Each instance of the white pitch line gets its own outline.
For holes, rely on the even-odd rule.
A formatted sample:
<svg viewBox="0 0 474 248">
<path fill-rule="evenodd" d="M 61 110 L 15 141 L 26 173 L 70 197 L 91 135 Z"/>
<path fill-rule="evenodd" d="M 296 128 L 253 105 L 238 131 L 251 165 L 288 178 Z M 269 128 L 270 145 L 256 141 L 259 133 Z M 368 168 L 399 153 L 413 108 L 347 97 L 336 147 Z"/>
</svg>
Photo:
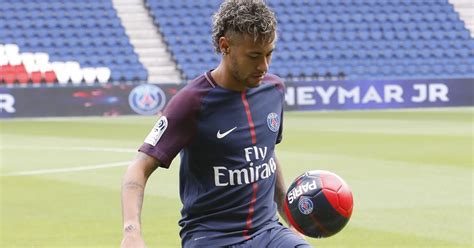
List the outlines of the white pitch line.
<svg viewBox="0 0 474 248">
<path fill-rule="evenodd" d="M 116 167 L 119 167 L 127 165 L 131 162 L 129 161 L 125 161 L 123 162 L 119 162 L 103 164 L 74 167 L 65 168 L 51 169 L 36 170 L 28 171 L 13 172 L 0 175 L 3 177 L 10 176 L 24 176 L 37 175 L 48 174 L 63 173 L 72 172 L 83 171 L 101 169 Z"/>
<path fill-rule="evenodd" d="M 111 152 L 128 153 L 132 153 L 137 152 L 137 149 L 117 148 L 94 147 L 71 147 L 49 146 L 45 146 L 17 145 L 6 145 L 4 146 L 0 146 L 0 150 L 3 149 L 14 149 L 35 150 L 46 150 L 67 151 L 79 151 L 100 152 Z"/>
</svg>

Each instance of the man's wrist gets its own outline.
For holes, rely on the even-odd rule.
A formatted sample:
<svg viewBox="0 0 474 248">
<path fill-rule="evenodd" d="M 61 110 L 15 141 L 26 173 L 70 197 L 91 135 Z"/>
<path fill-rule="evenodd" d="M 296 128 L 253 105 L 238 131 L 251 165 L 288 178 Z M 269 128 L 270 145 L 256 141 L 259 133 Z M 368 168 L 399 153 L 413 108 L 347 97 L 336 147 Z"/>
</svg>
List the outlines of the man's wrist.
<svg viewBox="0 0 474 248">
<path fill-rule="evenodd" d="M 140 227 L 139 225 L 135 224 L 125 224 L 123 230 L 124 234 L 136 234 L 141 232 Z"/>
</svg>

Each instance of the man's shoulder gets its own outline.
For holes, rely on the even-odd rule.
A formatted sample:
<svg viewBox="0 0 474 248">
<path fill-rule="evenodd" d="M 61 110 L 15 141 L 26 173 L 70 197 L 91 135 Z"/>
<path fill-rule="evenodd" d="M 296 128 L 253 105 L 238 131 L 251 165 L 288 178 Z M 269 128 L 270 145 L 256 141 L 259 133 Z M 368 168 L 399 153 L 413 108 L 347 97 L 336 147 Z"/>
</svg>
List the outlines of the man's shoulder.
<svg viewBox="0 0 474 248">
<path fill-rule="evenodd" d="M 208 91 L 215 87 L 214 83 L 209 79 L 208 74 L 204 73 L 199 76 L 193 79 L 187 83 L 187 85 L 180 91 L 185 91 L 189 93 L 193 92 L 196 93 L 204 91 Z"/>
<path fill-rule="evenodd" d="M 202 98 L 206 95 L 211 91 L 213 87 L 207 80 L 204 74 L 200 76 L 187 83 L 187 85 L 177 92 L 175 96 L 171 98 L 168 108 L 171 109 L 181 109 L 182 112 L 184 108 L 190 111 L 199 109 L 199 106 Z"/>
<path fill-rule="evenodd" d="M 285 87 L 285 83 L 284 83 L 283 79 L 276 75 L 271 73 L 267 73 L 262 81 L 266 83 L 275 85 L 279 90 L 283 91 Z"/>
<path fill-rule="evenodd" d="M 213 84 L 209 80 L 205 74 L 203 74 L 199 76 L 188 82 L 186 86 L 185 86 L 177 93 L 175 97 L 186 98 L 189 100 L 194 99 L 198 99 L 200 98 L 214 88 Z"/>
</svg>

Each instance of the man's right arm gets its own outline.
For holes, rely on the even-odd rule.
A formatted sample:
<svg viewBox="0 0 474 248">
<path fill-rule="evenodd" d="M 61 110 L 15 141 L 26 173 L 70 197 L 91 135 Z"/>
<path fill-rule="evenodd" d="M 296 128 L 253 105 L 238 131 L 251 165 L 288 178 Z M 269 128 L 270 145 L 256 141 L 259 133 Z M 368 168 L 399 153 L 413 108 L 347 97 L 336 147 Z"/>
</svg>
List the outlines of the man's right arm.
<svg viewBox="0 0 474 248">
<path fill-rule="evenodd" d="M 120 247 L 145 247 L 145 244 L 141 235 L 141 222 L 140 220 L 146 182 L 151 174 L 156 170 L 160 164 L 160 162 L 154 158 L 140 151 L 137 156 L 128 167 L 124 175 L 122 185 L 122 205 L 123 227 L 123 239 Z"/>
</svg>

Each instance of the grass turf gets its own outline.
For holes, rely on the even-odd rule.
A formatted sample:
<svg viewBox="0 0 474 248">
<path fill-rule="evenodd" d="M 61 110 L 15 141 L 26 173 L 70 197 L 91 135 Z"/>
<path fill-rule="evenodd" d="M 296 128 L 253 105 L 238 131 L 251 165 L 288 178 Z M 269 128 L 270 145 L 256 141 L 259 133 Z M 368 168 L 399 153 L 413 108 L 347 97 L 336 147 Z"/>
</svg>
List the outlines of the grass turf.
<svg viewBox="0 0 474 248">
<path fill-rule="evenodd" d="M 277 146 L 277 155 L 283 166 L 287 185 L 297 176 L 307 170 L 324 169 L 337 173 L 347 181 L 354 193 L 355 205 L 353 215 L 345 229 L 335 236 L 325 239 L 307 239 L 316 247 L 473 247 L 473 131 L 473 108 L 461 109 L 336 112 L 289 112 L 285 115 L 283 143 Z M 120 181 L 126 166 L 105 168 L 89 167 L 130 161 L 155 121 L 153 117 L 118 117 L 114 118 L 74 118 L 24 119 L 1 121 L 0 154 L 1 214 L 0 247 L 118 247 L 121 237 Z M 147 187 L 142 219 L 145 239 L 149 247 L 180 247 L 177 222 L 181 206 L 178 196 L 178 160 L 169 170 L 159 169 L 152 176 Z M 18 172 L 26 172 L 33 175 L 15 176 Z M 77 171 L 66 171 L 72 168 L 85 168 Z"/>
</svg>

